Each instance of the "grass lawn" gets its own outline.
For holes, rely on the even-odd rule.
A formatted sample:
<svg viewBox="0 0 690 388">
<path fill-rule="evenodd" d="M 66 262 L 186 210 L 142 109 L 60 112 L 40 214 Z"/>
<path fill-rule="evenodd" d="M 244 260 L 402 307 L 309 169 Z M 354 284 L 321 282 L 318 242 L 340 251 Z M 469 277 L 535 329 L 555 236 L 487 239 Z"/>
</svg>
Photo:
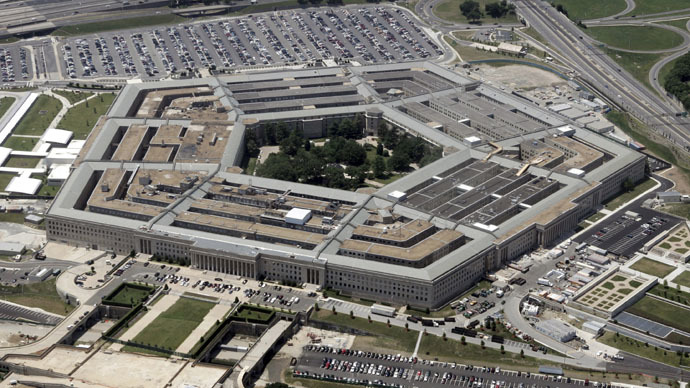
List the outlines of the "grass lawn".
<svg viewBox="0 0 690 388">
<path fill-rule="evenodd" d="M 38 283 L 34 283 L 22 286 L 0 286 L 0 299 L 30 307 L 40 308 L 46 311 L 57 314 L 65 315 L 75 308 L 73 305 L 67 305 L 57 292 L 54 277 L 46 281 Z"/>
<path fill-rule="evenodd" d="M 133 338 L 134 342 L 141 343 L 168 349 L 175 350 L 200 323 L 215 304 L 186 298 L 180 298 L 177 302 L 157 317 L 143 330 Z"/>
<path fill-rule="evenodd" d="M 605 44 L 613 47 L 636 50 L 653 50 L 671 48 L 675 47 L 683 43 L 683 38 L 675 32 L 658 27 L 644 26 L 616 26 L 612 27 L 593 27 L 587 28 L 586 32 L 595 39 Z"/>
<path fill-rule="evenodd" d="M 627 15 L 645 15 L 676 10 L 690 8 L 690 5 L 687 0 L 635 0 L 636 7 Z"/>
<path fill-rule="evenodd" d="M 673 277 L 673 282 L 677 284 L 680 284 L 681 286 L 690 287 L 690 271 L 683 271 L 682 273 L 674 278 Z"/>
<path fill-rule="evenodd" d="M 405 174 L 387 174 L 387 178 L 375 178 L 374 181 L 384 184 L 388 184 L 393 182 L 405 176 Z"/>
<path fill-rule="evenodd" d="M 105 93 L 100 96 L 74 106 L 70 108 L 60 121 L 58 125 L 59 128 L 74 132 L 74 139 L 86 139 L 95 124 L 100 116 L 106 113 L 115 98 L 115 93 Z"/>
<path fill-rule="evenodd" d="M 433 7 L 433 13 L 440 18 L 446 20 L 454 22 L 465 23 L 470 22 L 460 13 L 460 4 L 465 0 L 447 0 Z M 479 21 L 480 24 L 485 24 L 490 25 L 494 24 L 513 23 L 518 21 L 514 14 L 495 19 L 487 15 L 484 10 L 485 10 L 485 4 L 495 2 L 492 0 L 477 0 L 480 5 L 480 9 L 484 15 Z"/>
<path fill-rule="evenodd" d="M 664 242 L 660 244 L 659 243 L 659 247 L 663 249 L 670 249 L 671 247 L 670 243 Z"/>
<path fill-rule="evenodd" d="M 13 131 L 13 134 L 41 136 L 48 127 L 62 107 L 61 102 L 57 99 L 48 95 L 42 94 L 37 99 L 18 124 Z"/>
<path fill-rule="evenodd" d="M 255 157 L 250 157 L 244 172 L 244 174 L 251 175 L 253 175 L 254 172 L 256 167 L 257 162 L 257 158 Z"/>
<path fill-rule="evenodd" d="M 656 92 L 649 82 L 649 72 L 654 64 L 664 58 L 668 54 L 646 54 L 630 53 L 608 48 L 604 48 L 603 51 L 608 55 L 620 66 L 627 71 L 637 80 L 647 87 L 651 91 Z"/>
<path fill-rule="evenodd" d="M 676 27 L 682 30 L 688 31 L 687 30 L 687 23 L 689 19 L 685 18 L 684 19 L 672 20 L 667 21 L 659 22 L 660 24 L 664 24 Z"/>
<path fill-rule="evenodd" d="M 4 213 L 0 213 L 0 222 L 6 222 L 22 224 L 24 223 L 24 219 L 25 215 L 24 213 L 10 213 L 2 212 Z"/>
<path fill-rule="evenodd" d="M 690 293 L 684 292 L 671 287 L 666 288 L 663 284 L 658 284 L 650 289 L 648 293 L 680 303 L 686 305 L 690 304 Z"/>
<path fill-rule="evenodd" d="M 27 168 L 33 168 L 37 165 L 41 158 L 35 157 L 14 156 L 10 156 L 6 161 L 3 166 L 4 167 Z"/>
<path fill-rule="evenodd" d="M 249 319 L 263 321 L 268 322 L 266 321 L 270 320 L 274 313 L 273 311 L 261 308 L 255 308 L 251 306 L 243 305 L 239 309 L 232 315 L 240 319 Z"/>
<path fill-rule="evenodd" d="M 16 176 L 15 174 L 7 173 L 0 173 L 0 191 L 4 191 L 6 187 L 9 183 L 12 178 Z"/>
<path fill-rule="evenodd" d="M 624 192 L 613 198 L 608 200 L 605 204 L 605 208 L 609 210 L 614 210 L 629 201 L 656 185 L 656 181 L 649 178 L 646 178 L 637 184 L 633 190 L 628 192 Z"/>
<path fill-rule="evenodd" d="M 672 304 L 660 301 L 649 296 L 645 296 L 632 306 L 626 310 L 628 312 L 687 332 L 690 331 L 690 310 L 676 306 Z"/>
<path fill-rule="evenodd" d="M 109 20 L 97 22 L 72 25 L 68 26 L 64 26 L 54 31 L 51 35 L 58 36 L 67 36 L 82 35 L 105 31 L 117 30 L 124 29 L 165 24 L 172 24 L 179 23 L 188 19 L 183 17 L 171 14 L 165 14 L 161 15 L 154 15 L 150 16 L 129 18 L 114 20 Z"/>
<path fill-rule="evenodd" d="M 616 335 L 615 333 L 607 331 L 597 340 L 600 342 L 626 352 L 657 361 L 666 364 L 674 366 L 686 366 L 690 365 L 690 359 L 686 357 L 682 357 L 671 351 L 666 351 L 644 343 L 623 335 Z"/>
<path fill-rule="evenodd" d="M 149 294 L 149 290 L 142 289 L 138 287 L 133 287 L 125 283 L 123 288 L 118 288 L 117 293 L 109 295 L 105 300 L 111 301 L 117 303 L 129 304 L 133 306 L 146 299 Z"/>
<path fill-rule="evenodd" d="M 627 113 L 618 111 L 611 111 L 606 114 L 606 118 L 630 136 L 636 141 L 644 145 L 650 153 L 667 161 L 677 167 L 680 172 L 688 179 L 690 179 L 690 162 L 685 160 L 685 158 L 678 159 L 672 151 L 665 145 L 655 141 L 648 128 L 638 120 L 634 118 Z"/>
<path fill-rule="evenodd" d="M 539 42 L 547 46 L 549 45 L 549 42 L 538 32 L 532 27 L 529 27 L 521 29 L 521 31 L 530 36 Z"/>
<path fill-rule="evenodd" d="M 664 212 L 684 218 L 690 220 L 690 204 L 684 203 L 676 203 L 672 204 L 666 204 L 660 209 Z"/>
<path fill-rule="evenodd" d="M 11 136 L 1 145 L 4 147 L 10 148 L 17 151 L 31 151 L 37 142 L 39 138 L 30 138 L 15 136 Z"/>
<path fill-rule="evenodd" d="M 630 268 L 637 271 L 643 272 L 647 274 L 661 278 L 665 277 L 672 272 L 675 268 L 669 265 L 645 257 L 632 264 Z"/>
<path fill-rule="evenodd" d="M 605 216 L 605 214 L 601 212 L 598 212 L 587 218 L 587 221 L 593 223 L 599 220 Z"/>
<path fill-rule="evenodd" d="M 420 357 L 424 358 L 428 358 L 432 357 L 441 361 L 466 363 L 496 366 L 507 368 L 514 370 L 532 370 L 540 365 L 556 364 L 526 356 L 523 358 L 517 353 L 506 352 L 503 355 L 499 349 L 483 348 L 479 345 L 466 343 L 464 346 L 460 341 L 449 339 L 444 341 L 443 338 L 433 335 L 427 335 L 422 338 L 419 350 Z"/>
<path fill-rule="evenodd" d="M 43 196 L 54 197 L 59 190 L 61 186 L 53 186 L 47 184 L 47 178 L 45 174 L 31 174 L 31 178 L 39 179 L 43 182 L 36 195 Z"/>
<path fill-rule="evenodd" d="M 0 117 L 1 119 L 10 107 L 11 107 L 15 100 L 15 98 L 11 97 L 2 97 L 4 98 L 0 98 Z"/>
<path fill-rule="evenodd" d="M 324 298 L 332 297 L 335 298 L 355 303 L 367 306 L 371 306 L 377 302 L 370 300 L 366 300 L 341 294 L 337 291 L 331 289 L 327 289 L 323 291 Z"/>
<path fill-rule="evenodd" d="M 73 104 L 87 98 L 94 94 L 90 92 L 73 91 L 56 89 L 52 92 L 66 98 L 71 104 Z"/>
<path fill-rule="evenodd" d="M 560 4 L 567 10 L 569 18 L 572 20 L 584 20 L 600 18 L 613 15 L 623 11 L 626 7 L 625 0 L 610 0 L 606 1 L 596 0 L 555 0 L 555 4 Z"/>
<path fill-rule="evenodd" d="M 414 349 L 418 335 L 418 332 L 411 331 L 395 326 L 388 327 L 385 323 L 373 321 L 370 324 L 367 319 L 361 318 L 351 318 L 348 314 L 340 313 L 334 314 L 329 310 L 322 309 L 319 311 L 315 311 L 312 317 L 314 319 L 332 323 L 341 326 L 353 328 L 366 331 L 374 335 L 371 337 L 358 337 L 355 342 L 361 339 L 365 340 L 361 342 L 369 342 L 369 346 L 377 348 L 382 352 L 386 349 L 408 352 L 411 353 Z M 362 347 L 352 346 L 361 350 Z"/>
<path fill-rule="evenodd" d="M 674 59 L 667 63 L 662 67 L 660 69 L 658 75 L 658 79 L 661 86 L 664 87 L 665 82 L 668 76 L 678 60 L 680 59 L 680 57 L 675 59 Z"/>
</svg>

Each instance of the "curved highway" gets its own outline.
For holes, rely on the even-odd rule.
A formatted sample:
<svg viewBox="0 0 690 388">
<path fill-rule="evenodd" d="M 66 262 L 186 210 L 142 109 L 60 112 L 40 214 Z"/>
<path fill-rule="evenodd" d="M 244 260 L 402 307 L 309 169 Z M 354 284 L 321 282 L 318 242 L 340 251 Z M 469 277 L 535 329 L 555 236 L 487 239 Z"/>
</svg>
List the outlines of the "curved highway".
<svg viewBox="0 0 690 388">
<path fill-rule="evenodd" d="M 594 87 L 609 99 L 648 125 L 651 129 L 667 139 L 685 153 L 690 152 L 690 136 L 688 136 L 689 121 L 683 118 L 675 117 L 677 110 L 641 84 L 606 55 L 592 45 L 592 41 L 569 20 L 546 3 L 530 0 L 516 0 L 518 11 L 526 20 L 533 27 L 555 47 L 579 73 L 579 77 Z"/>
</svg>

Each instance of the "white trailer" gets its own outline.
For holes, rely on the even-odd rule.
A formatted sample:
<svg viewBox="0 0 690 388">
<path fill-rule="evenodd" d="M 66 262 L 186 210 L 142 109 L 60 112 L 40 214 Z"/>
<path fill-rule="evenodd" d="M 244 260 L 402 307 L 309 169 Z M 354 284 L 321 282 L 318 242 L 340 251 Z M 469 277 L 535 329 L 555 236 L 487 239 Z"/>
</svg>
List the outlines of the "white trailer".
<svg viewBox="0 0 690 388">
<path fill-rule="evenodd" d="M 372 305 L 370 310 L 372 314 L 376 314 L 385 316 L 390 317 L 394 317 L 396 312 L 396 309 L 392 307 L 388 306 L 378 305 L 380 304 L 376 304 Z"/>
</svg>

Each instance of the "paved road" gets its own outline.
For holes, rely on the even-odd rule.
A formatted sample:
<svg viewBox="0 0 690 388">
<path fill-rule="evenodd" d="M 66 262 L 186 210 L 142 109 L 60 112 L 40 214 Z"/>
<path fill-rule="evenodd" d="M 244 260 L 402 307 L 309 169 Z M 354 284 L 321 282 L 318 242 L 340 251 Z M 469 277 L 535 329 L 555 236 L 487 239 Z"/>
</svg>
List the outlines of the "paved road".
<svg viewBox="0 0 690 388">
<path fill-rule="evenodd" d="M 651 129 L 668 139 L 686 153 L 690 149 L 690 138 L 688 131 L 690 123 L 687 119 L 675 117 L 677 108 L 671 106 L 665 101 L 642 85 L 595 46 L 593 41 L 569 20 L 545 2 L 538 0 L 516 0 L 517 11 L 527 22 L 555 47 L 557 53 L 550 51 L 555 57 L 579 71 L 579 77 L 608 98 L 612 102 L 626 110 L 649 125 Z"/>
</svg>

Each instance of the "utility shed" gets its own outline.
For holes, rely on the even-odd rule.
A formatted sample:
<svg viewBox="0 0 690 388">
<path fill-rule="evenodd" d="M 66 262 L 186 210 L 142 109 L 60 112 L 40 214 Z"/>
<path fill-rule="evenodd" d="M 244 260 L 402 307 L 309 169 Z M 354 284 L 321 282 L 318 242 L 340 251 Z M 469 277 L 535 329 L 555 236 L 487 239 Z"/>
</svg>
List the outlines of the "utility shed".
<svg viewBox="0 0 690 388">
<path fill-rule="evenodd" d="M 44 217 L 34 214 L 30 214 L 24 217 L 25 222 L 27 222 L 38 225 L 39 224 L 44 221 Z"/>
<path fill-rule="evenodd" d="M 406 193 L 399 191 L 396 190 L 391 192 L 387 195 L 388 199 L 395 202 L 400 201 L 404 201 L 406 198 Z"/>
<path fill-rule="evenodd" d="M 311 210 L 298 208 L 293 208 L 286 214 L 285 221 L 290 224 L 303 225 L 308 222 L 312 215 Z"/>
<path fill-rule="evenodd" d="M 535 327 L 539 332 L 557 340 L 564 343 L 569 341 L 575 338 L 576 334 L 575 330 L 568 325 L 562 322 L 557 320 L 552 319 L 541 321 L 536 323 Z"/>
<path fill-rule="evenodd" d="M 25 245 L 21 243 L 13 242 L 0 242 L 0 255 L 7 255 L 5 256 L 21 254 L 25 250 Z"/>
<path fill-rule="evenodd" d="M 583 324 L 582 329 L 583 331 L 596 335 L 602 334 L 603 330 L 606 325 L 607 324 L 595 321 L 588 321 Z"/>
</svg>

